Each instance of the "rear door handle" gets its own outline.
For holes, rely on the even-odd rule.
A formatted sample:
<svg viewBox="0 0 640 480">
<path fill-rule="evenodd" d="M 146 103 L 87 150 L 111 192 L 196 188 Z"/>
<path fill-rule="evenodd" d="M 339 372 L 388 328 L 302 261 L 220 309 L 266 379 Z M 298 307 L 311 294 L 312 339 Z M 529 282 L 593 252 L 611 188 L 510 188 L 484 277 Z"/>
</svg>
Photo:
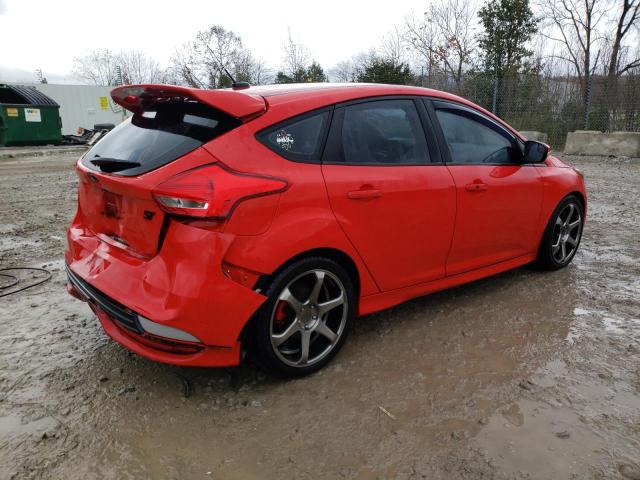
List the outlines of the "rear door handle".
<svg viewBox="0 0 640 480">
<path fill-rule="evenodd" d="M 348 198 L 356 200 L 358 199 L 362 199 L 377 198 L 382 196 L 382 191 L 375 189 L 359 189 L 361 190 L 349 191 L 347 194 Z"/>
<path fill-rule="evenodd" d="M 466 190 L 472 192 L 485 191 L 488 189 L 488 185 L 484 183 L 480 182 L 475 183 L 474 181 L 474 183 L 470 183 L 465 185 Z"/>
</svg>

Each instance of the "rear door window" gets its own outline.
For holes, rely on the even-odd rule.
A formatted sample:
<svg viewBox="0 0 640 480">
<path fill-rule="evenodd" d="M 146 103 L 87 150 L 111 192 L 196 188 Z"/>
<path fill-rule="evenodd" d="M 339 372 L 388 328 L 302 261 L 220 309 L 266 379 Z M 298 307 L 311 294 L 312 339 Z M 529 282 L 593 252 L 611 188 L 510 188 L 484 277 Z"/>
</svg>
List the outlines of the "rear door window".
<svg viewBox="0 0 640 480">
<path fill-rule="evenodd" d="M 342 117 L 341 147 L 334 161 L 349 164 L 416 165 L 430 163 L 430 157 L 424 130 L 414 101 L 409 99 L 394 99 L 366 102 L 344 107 Z"/>
<path fill-rule="evenodd" d="M 326 110 L 320 112 L 302 115 L 273 126 L 259 133 L 257 137 L 259 141 L 276 153 L 290 160 L 299 161 L 318 161 L 329 119 L 330 111 Z"/>
<path fill-rule="evenodd" d="M 117 168 L 116 175 L 131 176 L 139 175 L 160 167 L 171 162 L 239 125 L 240 121 L 211 107 L 195 102 L 165 102 L 151 107 L 146 111 L 123 122 L 110 132 L 92 148 L 83 159 L 83 164 L 88 168 L 99 171 L 102 169 L 91 161 L 102 163 L 113 160 Z"/>
</svg>

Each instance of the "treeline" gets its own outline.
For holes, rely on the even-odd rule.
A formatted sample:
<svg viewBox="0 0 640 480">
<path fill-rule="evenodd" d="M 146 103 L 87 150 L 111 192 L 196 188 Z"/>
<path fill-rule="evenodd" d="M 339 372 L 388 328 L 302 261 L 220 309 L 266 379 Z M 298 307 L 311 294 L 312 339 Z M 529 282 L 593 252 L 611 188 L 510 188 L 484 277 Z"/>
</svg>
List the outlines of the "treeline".
<svg viewBox="0 0 640 480">
<path fill-rule="evenodd" d="M 498 114 L 507 113 L 514 103 L 538 102 L 544 95 L 533 98 L 530 92 L 539 90 L 545 82 L 557 89 L 557 78 L 571 85 L 571 92 L 561 95 L 579 98 L 578 113 L 587 127 L 594 102 L 594 83 L 598 84 L 597 91 L 618 94 L 621 76 L 636 76 L 640 74 L 640 0 L 534 0 L 488 0 L 476 10 L 467 0 L 433 0 L 421 14 L 409 14 L 402 25 L 393 26 L 369 51 L 360 53 L 326 68 L 317 61 L 304 43 L 289 32 L 282 49 L 282 63 L 275 68 L 254 55 L 237 34 L 217 24 L 196 34 L 192 41 L 175 49 L 167 68 L 161 68 L 156 60 L 138 51 L 112 52 L 108 50 L 96 51 L 75 59 L 73 73 L 86 82 L 107 85 L 122 83 L 172 83 L 198 88 L 222 88 L 230 86 L 230 74 L 237 80 L 255 84 L 338 81 L 413 84 L 442 89 L 471 96 Z"/>
<path fill-rule="evenodd" d="M 168 67 L 162 69 L 156 60 L 138 51 L 112 52 L 108 50 L 96 51 L 74 59 L 73 74 L 88 82 L 112 85 L 118 80 L 115 67 L 119 64 L 124 82 L 150 82 L 167 81 L 202 88 L 219 88 L 229 85 L 228 70 L 233 76 L 253 84 L 331 81 L 369 81 L 399 83 L 411 83 L 423 76 L 430 80 L 440 76 L 458 86 L 468 73 L 483 72 L 499 77 L 521 72 L 541 71 L 550 67 L 558 74 L 572 73 L 585 84 L 585 94 L 590 77 L 597 74 L 615 77 L 640 68 L 640 0 L 538 0 L 534 5 L 527 0 L 489 0 L 476 11 L 467 0 L 433 0 L 422 14 L 409 13 L 403 25 L 394 26 L 372 49 L 331 65 L 328 71 L 316 61 L 306 46 L 289 33 L 282 52 L 282 64 L 274 68 L 255 56 L 237 34 L 218 25 L 197 33 L 192 41 L 176 48 Z"/>
</svg>

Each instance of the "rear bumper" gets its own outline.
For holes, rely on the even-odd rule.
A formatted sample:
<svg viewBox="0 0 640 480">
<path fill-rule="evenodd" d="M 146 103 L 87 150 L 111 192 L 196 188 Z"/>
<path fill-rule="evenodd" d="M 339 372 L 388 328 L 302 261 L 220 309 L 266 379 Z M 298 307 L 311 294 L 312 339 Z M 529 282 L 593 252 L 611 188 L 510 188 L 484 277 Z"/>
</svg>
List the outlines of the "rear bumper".
<svg viewBox="0 0 640 480">
<path fill-rule="evenodd" d="M 173 222 L 168 229 L 160 252 L 151 259 L 135 258 L 117 247 L 100 240 L 81 224 L 77 216 L 68 232 L 68 248 L 65 253 L 71 294 L 89 303 L 109 336 L 129 350 L 152 360 L 179 365 L 204 366 L 223 366 L 238 365 L 240 358 L 239 336 L 245 324 L 265 300 L 264 296 L 235 282 L 222 273 L 222 259 L 234 237 Z M 153 341 L 138 322 L 138 314 L 159 324 L 186 332 L 201 341 L 192 345 L 196 351 L 175 353 Z"/>
<path fill-rule="evenodd" d="M 67 289 L 70 294 L 76 298 L 89 303 L 94 307 L 99 309 L 116 321 L 123 327 L 131 331 L 140 334 L 144 333 L 136 313 L 103 294 L 84 281 L 71 271 L 68 265 L 65 266 L 68 282 Z"/>
<path fill-rule="evenodd" d="M 175 365 L 201 367 L 221 367 L 238 365 L 240 361 L 240 343 L 236 341 L 236 345 L 230 348 L 205 346 L 199 351 L 192 353 L 174 353 L 158 349 L 143 343 L 144 337 L 123 328 L 109 315 L 94 304 L 90 304 L 106 333 L 115 341 L 130 351 L 141 356 L 154 361 Z"/>
</svg>

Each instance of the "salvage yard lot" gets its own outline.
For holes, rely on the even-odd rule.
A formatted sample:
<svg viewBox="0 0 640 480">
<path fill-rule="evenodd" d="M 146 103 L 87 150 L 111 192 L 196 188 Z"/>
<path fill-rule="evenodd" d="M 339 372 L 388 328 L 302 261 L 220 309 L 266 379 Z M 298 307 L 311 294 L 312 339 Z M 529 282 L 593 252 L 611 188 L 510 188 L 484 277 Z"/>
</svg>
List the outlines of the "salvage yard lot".
<svg viewBox="0 0 640 480">
<path fill-rule="evenodd" d="M 584 171 L 590 196 L 583 242 L 574 262 L 566 269 L 547 274 L 526 268 L 416 300 L 357 321 L 353 334 L 334 362 L 316 375 L 287 383 L 266 378 L 250 361 L 238 369 L 188 369 L 152 363 L 131 354 L 107 338 L 87 306 L 66 295 L 62 256 L 66 229 L 75 208 L 74 153 L 51 156 L 0 159 L 0 268 L 34 266 L 47 268 L 54 277 L 43 285 L 0 299 L 0 478 L 220 478 L 229 479 L 288 478 L 328 479 L 341 478 L 488 478 L 640 478 L 640 159 L 564 157 Z M 15 272 L 25 285 L 45 277 L 41 273 Z"/>
</svg>

